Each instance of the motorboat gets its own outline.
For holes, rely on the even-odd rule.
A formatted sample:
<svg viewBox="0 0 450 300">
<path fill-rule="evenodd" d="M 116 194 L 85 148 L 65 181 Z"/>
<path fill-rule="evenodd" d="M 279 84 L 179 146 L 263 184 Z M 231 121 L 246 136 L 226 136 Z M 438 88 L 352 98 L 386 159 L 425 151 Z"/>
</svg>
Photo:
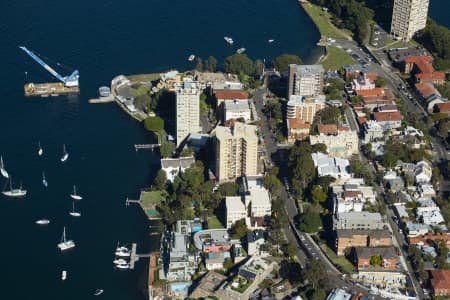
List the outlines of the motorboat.
<svg viewBox="0 0 450 300">
<path fill-rule="evenodd" d="M 271 43 L 275 41 L 274 39 L 270 39 L 269 38 L 268 43 Z"/>
<path fill-rule="evenodd" d="M 44 186 L 44 187 L 48 187 L 48 183 L 45 176 L 45 174 L 43 171 L 42 176 L 42 182 Z"/>
<path fill-rule="evenodd" d="M 117 263 L 116 268 L 121 269 L 129 269 L 130 266 L 129 263 L 124 263 L 126 264 L 118 264 Z"/>
<path fill-rule="evenodd" d="M 68 152 L 66 151 L 66 147 L 64 143 L 63 146 L 63 155 L 60 160 L 62 161 L 60 162 L 64 162 L 67 161 L 67 160 L 69 156 Z"/>
<path fill-rule="evenodd" d="M 224 39 L 225 41 L 231 45 L 234 43 L 233 39 L 230 37 L 225 36 Z"/>
<path fill-rule="evenodd" d="M 38 142 L 38 155 L 41 156 L 43 155 L 43 150 L 41 146 L 40 142 Z"/>
<path fill-rule="evenodd" d="M 72 211 L 69 212 L 69 216 L 70 215 L 74 217 L 81 217 L 81 213 L 80 213 L 76 211 L 75 210 L 75 203 L 76 202 L 72 201 L 73 205 L 72 207 Z"/>
<path fill-rule="evenodd" d="M 67 271 L 65 270 L 63 270 L 61 276 L 61 278 L 63 281 L 66 280 L 67 276 Z"/>
<path fill-rule="evenodd" d="M 98 296 L 102 294 L 104 291 L 103 289 L 96 289 L 95 293 L 94 291 L 94 296 Z"/>
<path fill-rule="evenodd" d="M 246 48 L 240 48 L 238 49 L 237 49 L 236 53 L 241 54 L 245 52 L 246 50 Z"/>
<path fill-rule="evenodd" d="M 127 250 L 121 249 L 120 250 L 116 250 L 115 253 L 116 256 L 121 257 L 130 257 L 130 250 L 126 249 Z"/>
<path fill-rule="evenodd" d="M 82 198 L 81 196 L 77 194 L 76 190 L 76 186 L 74 184 L 73 189 L 73 193 L 71 194 L 70 195 L 71 198 L 75 200 L 81 200 Z"/>
<path fill-rule="evenodd" d="M 58 245 L 58 249 L 59 247 L 61 251 L 67 250 L 75 247 L 75 242 L 72 240 L 67 240 L 66 237 L 65 228 L 64 226 L 62 238 L 60 243 Z"/>
<path fill-rule="evenodd" d="M 9 178 L 9 190 L 6 190 L 6 186 L 8 182 L 6 183 L 3 192 L 2 190 L 2 194 L 8 197 L 10 197 L 17 198 L 26 196 L 27 192 L 27 190 L 22 189 L 22 186 L 17 189 L 13 189 L 12 186 L 12 180 L 13 179 Z"/>
<path fill-rule="evenodd" d="M 196 55 L 192 54 L 188 57 L 188 61 L 190 62 L 194 61 L 195 57 L 195 56 Z"/>
<path fill-rule="evenodd" d="M 0 156 L 0 172 L 3 177 L 8 178 L 9 178 L 9 175 L 4 166 L 4 162 L 3 161 L 2 156 Z"/>
<path fill-rule="evenodd" d="M 117 265 L 121 264 L 125 264 L 129 263 L 124 259 L 121 258 L 117 259 L 116 259 L 112 262 Z"/>
<path fill-rule="evenodd" d="M 42 219 L 35 221 L 36 224 L 41 225 L 48 225 L 50 222 L 50 220 L 46 219 Z"/>
</svg>

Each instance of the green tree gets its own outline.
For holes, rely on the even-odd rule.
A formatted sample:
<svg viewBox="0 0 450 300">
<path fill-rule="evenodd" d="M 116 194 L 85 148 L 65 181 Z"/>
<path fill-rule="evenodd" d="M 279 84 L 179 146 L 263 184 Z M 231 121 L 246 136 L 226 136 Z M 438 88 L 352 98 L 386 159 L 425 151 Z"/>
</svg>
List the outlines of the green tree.
<svg viewBox="0 0 450 300">
<path fill-rule="evenodd" d="M 215 72 L 217 68 L 218 61 L 217 60 L 214 56 L 209 56 L 207 60 L 207 67 L 208 71 L 213 72 Z"/>
<path fill-rule="evenodd" d="M 194 151 L 190 148 L 188 147 L 184 147 L 180 154 L 180 157 L 190 157 L 194 156 Z"/>
<path fill-rule="evenodd" d="M 288 165 L 291 175 L 292 181 L 292 185 L 295 193 L 297 197 L 301 197 L 305 188 L 309 185 L 311 181 L 315 178 L 316 174 L 315 170 L 314 163 L 311 156 L 312 150 L 312 146 L 307 142 L 301 142 L 301 143 L 294 145 L 290 150 L 288 158 Z"/>
<path fill-rule="evenodd" d="M 259 59 L 256 59 L 254 63 L 254 75 L 257 76 L 261 76 L 265 67 L 265 65 L 263 61 Z"/>
<path fill-rule="evenodd" d="M 320 185 L 316 185 L 312 188 L 311 192 L 312 200 L 316 203 L 321 203 L 325 202 L 327 198 L 327 194 L 322 188 Z"/>
<path fill-rule="evenodd" d="M 313 207 L 309 206 L 304 212 L 301 216 L 299 225 L 299 229 L 304 232 L 311 233 L 318 232 L 322 226 L 322 221 L 319 213 L 317 209 Z"/>
<path fill-rule="evenodd" d="M 290 64 L 295 64 L 299 65 L 302 63 L 301 59 L 297 55 L 291 54 L 282 54 L 274 59 L 272 62 L 273 67 L 280 72 L 287 72 Z"/>
<path fill-rule="evenodd" d="M 377 77 L 377 79 L 375 81 L 375 86 L 379 88 L 382 87 L 384 87 L 386 83 L 385 79 L 382 77 Z"/>
<path fill-rule="evenodd" d="M 223 264 L 223 268 L 227 271 L 229 271 L 234 265 L 234 264 L 231 258 L 226 258 Z"/>
<path fill-rule="evenodd" d="M 382 264 L 382 257 L 379 255 L 374 255 L 370 257 L 370 264 L 374 266 L 381 266 Z"/>
<path fill-rule="evenodd" d="M 350 172 L 354 174 L 355 177 L 359 178 L 363 178 L 367 182 L 365 183 L 371 184 L 373 183 L 375 178 L 373 173 L 371 169 L 369 168 L 367 164 L 363 163 L 360 161 L 355 160 L 350 162 Z"/>
<path fill-rule="evenodd" d="M 160 153 L 163 158 L 167 158 L 171 157 L 173 152 L 174 148 L 173 144 L 168 142 L 162 142 L 161 146 L 160 147 Z"/>
<path fill-rule="evenodd" d="M 245 222 L 245 219 L 242 219 L 237 221 L 230 227 L 231 237 L 234 239 L 242 239 L 247 233 L 249 231 Z"/>
<path fill-rule="evenodd" d="M 219 185 L 218 190 L 222 197 L 230 196 L 234 196 L 238 195 L 239 187 L 239 185 L 235 182 L 226 182 Z"/>
<path fill-rule="evenodd" d="M 196 70 L 201 72 L 202 70 L 203 72 L 203 63 L 202 58 L 198 57 L 200 58 L 197 58 L 197 62 L 195 68 Z"/>
<path fill-rule="evenodd" d="M 396 165 L 399 158 L 396 154 L 390 151 L 386 152 L 385 152 L 382 157 L 381 162 L 384 167 L 391 168 L 395 166 Z"/>
<path fill-rule="evenodd" d="M 159 133 L 164 129 L 164 121 L 162 118 L 158 117 L 147 117 L 144 121 L 144 125 L 145 129 L 152 132 Z"/>
<path fill-rule="evenodd" d="M 157 190 L 165 190 L 166 186 L 167 180 L 166 172 L 164 170 L 160 169 L 157 173 L 156 176 L 153 181 L 153 188 Z"/>
<path fill-rule="evenodd" d="M 314 288 L 309 299 L 314 300 L 325 300 L 327 296 L 326 295 L 325 291 L 321 288 Z"/>
<path fill-rule="evenodd" d="M 301 271 L 302 275 L 302 277 L 306 279 L 312 286 L 315 289 L 319 287 L 322 281 L 326 280 L 327 276 L 328 276 L 326 270 L 326 269 L 322 262 L 318 260 L 309 260 L 306 264 L 306 268 Z"/>
<path fill-rule="evenodd" d="M 317 143 L 317 144 L 312 145 L 312 152 L 316 153 L 317 152 L 325 153 L 326 155 L 327 151 L 327 146 L 325 144 L 321 143 Z"/>
<path fill-rule="evenodd" d="M 245 54 L 234 54 L 234 55 L 227 57 L 224 62 L 224 66 L 225 72 L 229 73 L 238 74 L 242 74 L 249 75 L 253 74 L 254 69 L 253 68 L 253 64 L 252 60 L 248 58 L 249 57 Z"/>
<path fill-rule="evenodd" d="M 297 250 L 296 246 L 292 243 L 288 243 L 287 245 L 286 243 L 285 251 L 287 255 L 291 258 L 294 258 L 296 255 Z"/>
<path fill-rule="evenodd" d="M 269 175 L 264 176 L 263 180 L 264 186 L 267 190 L 268 189 L 271 194 L 276 197 L 280 194 L 280 191 L 282 187 L 282 185 L 279 179 L 275 176 L 271 174 L 267 174 Z"/>
</svg>

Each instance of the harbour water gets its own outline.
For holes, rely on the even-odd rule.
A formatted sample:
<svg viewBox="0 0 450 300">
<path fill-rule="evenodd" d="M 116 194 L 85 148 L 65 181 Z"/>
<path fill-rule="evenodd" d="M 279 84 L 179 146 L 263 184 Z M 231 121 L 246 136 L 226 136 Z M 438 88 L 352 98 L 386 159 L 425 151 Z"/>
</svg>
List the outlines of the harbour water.
<svg viewBox="0 0 450 300">
<path fill-rule="evenodd" d="M 124 208 L 125 197 L 136 198 L 139 188 L 149 186 L 153 175 L 159 167 L 158 157 L 150 151 L 135 152 L 132 144 L 149 142 L 148 137 L 140 125 L 114 105 L 90 105 L 87 100 L 97 95 L 97 87 L 106 84 L 117 74 L 156 72 L 174 68 L 185 69 L 189 67 L 187 56 L 192 53 L 205 58 L 211 54 L 221 60 L 240 47 L 246 47 L 249 57 L 269 60 L 282 53 L 296 53 L 307 61 L 318 55 L 314 46 L 319 37 L 314 26 L 295 1 L 267 0 L 205 1 L 180 1 L 134 0 L 127 2 L 112 0 L 66 2 L 53 0 L 30 1 L 4 0 L 0 2 L 1 109 L 0 153 L 17 186 L 21 181 L 28 192 L 27 198 L 17 200 L 0 197 L 0 235 L 2 240 L 0 254 L 3 260 L 0 284 L 3 299 L 89 299 L 97 288 L 103 288 L 105 299 L 144 299 L 147 261 L 141 260 L 134 271 L 115 271 L 112 266 L 113 250 L 118 242 L 138 242 L 138 253 L 158 249 L 159 237 L 149 236 L 145 215 L 136 207 Z M 51 82 L 56 80 L 17 48 L 22 45 L 32 49 L 63 75 L 70 74 L 76 67 L 80 72 L 81 95 L 72 97 L 26 98 L 22 95 L 24 82 Z M 69 196 L 74 183 L 84 199 L 76 204 L 82 215 L 78 220 L 67 215 L 72 205 Z M 62 254 L 56 246 L 61 237 L 63 226 L 66 226 L 68 238 L 76 241 L 76 248 Z M 48 226 L 40 227 L 33 223 L 44 216 L 52 221 Z M 64 142 L 70 155 L 67 163 L 60 163 Z M 223 39 L 226 34 L 235 40 L 235 48 L 228 46 Z M 44 170 L 49 186 L 45 189 L 40 181 Z M 38 140 L 45 150 L 43 157 L 38 158 Z M 61 282 L 61 270 L 68 270 L 67 281 Z M 274 43 L 268 44 L 267 39 L 275 39 Z"/>
<path fill-rule="evenodd" d="M 439 24 L 447 27 L 450 28 L 450 20 L 448 17 L 448 12 L 450 9 L 450 2 L 447 0 L 432 0 L 430 1 L 429 12 L 429 16 L 439 23 Z"/>
</svg>

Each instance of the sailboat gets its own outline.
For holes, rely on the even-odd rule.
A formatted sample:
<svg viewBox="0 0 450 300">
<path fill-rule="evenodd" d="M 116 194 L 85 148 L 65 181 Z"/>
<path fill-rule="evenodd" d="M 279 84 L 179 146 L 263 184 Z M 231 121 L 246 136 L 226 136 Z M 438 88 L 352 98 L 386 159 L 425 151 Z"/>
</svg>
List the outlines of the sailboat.
<svg viewBox="0 0 450 300">
<path fill-rule="evenodd" d="M 75 200 L 79 200 L 84 199 L 81 196 L 76 193 L 76 187 L 74 184 L 73 189 L 73 193 L 71 194 L 70 195 L 71 198 Z"/>
<path fill-rule="evenodd" d="M 96 289 L 95 294 L 94 292 L 94 296 L 98 296 L 102 294 L 104 291 L 103 289 Z"/>
<path fill-rule="evenodd" d="M 64 226 L 62 238 L 60 243 L 57 245 L 60 250 L 62 251 L 70 249 L 74 247 L 75 247 L 75 242 L 72 240 L 67 240 L 66 237 L 65 227 Z"/>
<path fill-rule="evenodd" d="M 2 194 L 8 197 L 15 197 L 13 198 L 24 197 L 27 193 L 27 191 L 22 189 L 22 187 L 15 189 L 12 188 L 12 180 L 13 179 L 9 178 L 9 190 L 6 190 L 6 187 L 7 183 L 6 183 L 3 192 L 2 190 Z"/>
<path fill-rule="evenodd" d="M 45 177 L 45 173 L 43 171 L 42 174 L 42 182 L 44 186 L 44 187 L 48 187 L 48 183 Z"/>
<path fill-rule="evenodd" d="M 4 167 L 4 165 L 3 160 L 1 155 L 0 158 L 0 172 L 3 177 L 8 178 L 9 178 L 9 174 L 8 173 Z"/>
<path fill-rule="evenodd" d="M 64 162 L 68 159 L 69 155 L 67 151 L 66 152 L 66 147 L 64 143 L 63 145 L 63 155 L 60 160 L 62 161 L 60 162 Z"/>
<path fill-rule="evenodd" d="M 74 217 L 80 217 L 81 215 L 81 213 L 75 211 L 75 205 L 74 203 L 76 202 L 72 201 L 73 205 L 71 213 L 70 211 L 69 214 L 70 215 Z"/>
<path fill-rule="evenodd" d="M 46 219 L 39 219 L 41 220 L 37 220 L 35 223 L 39 225 L 48 225 L 50 222 L 50 220 Z"/>
<path fill-rule="evenodd" d="M 41 146 L 40 142 L 38 142 L 38 155 L 41 156 L 43 155 L 43 150 Z"/>
<path fill-rule="evenodd" d="M 65 270 L 63 270 L 61 276 L 61 278 L 63 281 L 66 280 L 67 276 L 67 271 Z"/>
</svg>

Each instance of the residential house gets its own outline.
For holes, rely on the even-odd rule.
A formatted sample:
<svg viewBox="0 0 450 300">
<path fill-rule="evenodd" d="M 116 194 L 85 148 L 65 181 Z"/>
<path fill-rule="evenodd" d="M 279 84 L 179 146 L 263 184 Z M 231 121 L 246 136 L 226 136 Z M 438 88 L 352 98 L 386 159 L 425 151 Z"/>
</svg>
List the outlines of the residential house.
<svg viewBox="0 0 450 300">
<path fill-rule="evenodd" d="M 432 173 L 432 168 L 431 164 L 427 161 L 426 160 L 422 160 L 417 163 L 415 167 L 415 177 L 416 183 L 421 184 L 428 183 L 431 181 Z"/>
<path fill-rule="evenodd" d="M 335 288 L 337 289 L 333 289 L 327 297 L 326 300 L 350 300 L 354 297 L 353 296 L 351 293 L 347 293 L 347 292 L 339 288 Z"/>
<path fill-rule="evenodd" d="M 417 83 L 430 83 L 436 85 L 442 85 L 445 80 L 445 73 L 435 71 L 433 65 L 432 66 L 433 58 L 431 55 L 424 55 L 420 56 L 409 56 L 404 58 L 404 74 L 413 74 Z"/>
<path fill-rule="evenodd" d="M 231 90 L 227 89 L 219 90 L 215 89 L 213 94 L 216 100 L 216 104 L 218 108 L 221 104 L 223 102 L 226 100 L 241 101 L 248 102 L 249 98 L 249 93 L 243 90 Z"/>
<path fill-rule="evenodd" d="M 165 170 L 166 176 L 168 181 L 173 182 L 175 178 L 180 172 L 182 173 L 187 169 L 191 167 L 195 162 L 195 158 L 193 157 L 181 157 L 179 158 L 164 158 L 160 160 L 161 164 L 161 168 L 164 172 Z"/>
<path fill-rule="evenodd" d="M 195 272 L 197 268 L 198 261 L 198 257 L 195 252 L 189 252 L 189 237 L 186 235 L 179 232 L 173 232 L 171 236 L 170 243 L 166 246 L 168 246 L 167 252 L 170 254 L 167 257 L 168 260 L 165 264 L 165 274 L 168 281 L 190 281 L 191 277 Z"/>
<path fill-rule="evenodd" d="M 223 275 L 213 271 L 208 271 L 201 279 L 189 296 L 191 298 L 197 299 L 206 298 L 213 296 L 215 292 L 222 284 L 226 282 L 227 277 Z"/>
<path fill-rule="evenodd" d="M 350 165 L 349 161 L 346 159 L 334 157 L 331 157 L 325 154 L 319 152 L 317 153 L 313 153 L 312 156 L 313 161 L 316 168 L 319 176 L 331 176 L 339 180 L 343 180 L 347 179 L 351 177 L 351 175 L 348 170 Z"/>
<path fill-rule="evenodd" d="M 362 72 L 361 72 L 351 81 L 353 91 L 370 90 L 374 89 L 375 87 L 375 82 L 368 76 Z"/>
<path fill-rule="evenodd" d="M 379 124 L 374 120 L 370 120 L 362 124 L 364 136 L 363 142 L 364 144 L 371 143 L 375 141 L 383 139 L 384 135 L 383 133 L 383 129 L 380 124 Z"/>
<path fill-rule="evenodd" d="M 287 121 L 287 142 L 289 143 L 293 143 L 297 141 L 298 140 L 300 141 L 305 139 L 309 136 L 311 124 L 307 123 L 305 123 L 302 121 L 298 119 L 292 118 L 288 118 Z"/>
<path fill-rule="evenodd" d="M 341 229 L 337 229 L 336 232 L 336 251 L 338 256 L 341 256 L 347 253 L 354 247 L 377 247 L 392 246 L 392 238 L 391 233 L 387 230 L 361 230 Z"/>
<path fill-rule="evenodd" d="M 395 99 L 395 95 L 389 89 L 379 88 L 375 88 L 370 90 L 364 90 L 356 91 L 356 95 L 363 97 L 362 103 L 361 103 L 363 107 L 373 111 L 376 107 L 393 104 Z"/>
<path fill-rule="evenodd" d="M 440 207 L 420 207 L 416 208 L 417 221 L 421 221 L 423 224 L 434 225 L 441 223 L 445 221 L 440 211 Z"/>
<path fill-rule="evenodd" d="M 450 270 L 431 270 L 430 272 L 431 276 L 430 283 L 431 283 L 432 291 L 435 296 L 449 296 L 450 294 Z"/>
<path fill-rule="evenodd" d="M 206 255 L 205 261 L 205 265 L 206 269 L 210 271 L 213 270 L 218 270 L 223 269 L 223 264 L 226 258 L 231 258 L 230 253 L 231 252 L 208 252 Z"/>
<path fill-rule="evenodd" d="M 415 223 L 407 221 L 406 223 L 405 221 L 405 227 L 406 233 L 409 238 L 411 237 L 415 237 L 424 235 L 431 231 L 432 229 L 432 227 L 428 224 L 423 224 Z"/>
<path fill-rule="evenodd" d="M 446 247 L 450 247 L 450 235 L 448 234 L 431 234 L 427 233 L 427 234 L 421 236 L 411 237 L 408 240 L 410 244 L 415 245 L 420 245 L 422 246 L 428 244 L 431 240 L 431 242 L 435 242 L 439 241 L 443 242 L 448 246 Z"/>
<path fill-rule="evenodd" d="M 444 102 L 442 103 L 438 103 L 434 105 L 433 110 L 436 113 L 441 113 L 446 114 L 450 116 L 450 102 Z"/>
<path fill-rule="evenodd" d="M 353 211 L 358 212 L 362 211 L 366 203 L 375 203 L 376 199 L 376 195 L 373 187 L 364 185 L 364 180 L 359 178 L 352 178 L 347 180 L 341 185 L 337 184 L 333 184 L 331 187 L 333 200 L 334 214 L 338 214 L 344 212 L 348 212 Z"/>
<path fill-rule="evenodd" d="M 417 185 L 417 192 L 420 196 L 421 197 L 434 197 L 436 196 L 436 192 L 433 186 L 433 185 L 425 183 L 421 183 Z"/>
<path fill-rule="evenodd" d="M 387 131 L 393 129 L 401 127 L 401 125 L 403 118 L 400 112 L 396 111 L 397 112 L 377 112 L 373 113 L 374 119 L 378 124 L 382 127 L 383 131 Z"/>
<path fill-rule="evenodd" d="M 387 247 L 355 247 L 355 260 L 358 270 L 367 270 L 375 271 L 388 270 L 397 270 L 397 265 L 399 262 L 399 258 L 393 246 Z M 373 256 L 380 256 L 382 261 L 381 260 L 381 265 L 374 265 L 370 262 Z"/>
<path fill-rule="evenodd" d="M 339 127 L 335 124 L 319 124 L 318 129 L 319 135 L 314 136 L 310 136 L 310 141 L 311 145 L 321 143 L 326 145 L 328 154 L 332 156 L 344 158 L 348 158 L 355 154 L 359 153 L 359 141 L 358 136 L 356 131 L 352 131 L 349 127 Z"/>
</svg>

